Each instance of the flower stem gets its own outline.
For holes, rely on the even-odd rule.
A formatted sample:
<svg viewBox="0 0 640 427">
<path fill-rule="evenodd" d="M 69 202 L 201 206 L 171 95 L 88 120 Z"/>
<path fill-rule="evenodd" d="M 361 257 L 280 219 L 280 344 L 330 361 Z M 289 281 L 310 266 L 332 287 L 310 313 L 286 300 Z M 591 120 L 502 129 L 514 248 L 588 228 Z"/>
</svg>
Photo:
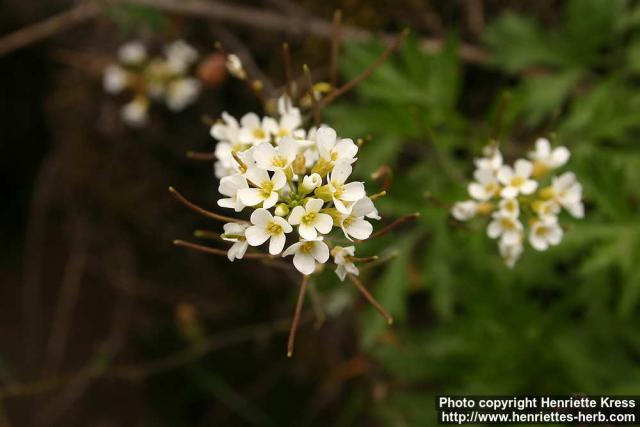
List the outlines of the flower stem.
<svg viewBox="0 0 640 427">
<path fill-rule="evenodd" d="M 386 234 L 396 228 L 400 225 L 411 220 L 417 219 L 421 214 L 416 212 L 411 214 L 405 215 L 397 219 L 393 222 L 377 232 L 372 234 L 367 240 L 371 240 L 382 236 Z"/>
<path fill-rule="evenodd" d="M 181 240 L 174 240 L 173 243 L 174 245 L 182 247 L 204 253 L 222 256 L 226 257 L 228 253 L 224 250 L 201 245 Z M 260 259 L 271 258 L 272 256 L 268 254 L 254 252 L 254 253 L 248 252 L 244 255 L 243 259 Z"/>
<path fill-rule="evenodd" d="M 392 325 L 394 321 L 393 317 L 389 314 L 386 310 L 369 292 L 358 278 L 352 274 L 348 274 L 348 277 L 357 288 L 363 296 L 367 299 L 369 303 L 373 305 L 376 310 L 384 317 L 388 325 Z"/>
<path fill-rule="evenodd" d="M 309 277 L 310 276 L 304 275 L 300 288 L 298 299 L 290 331 L 288 340 L 287 353 L 287 357 L 292 357 L 294 349 L 295 337 L 298 325 L 300 318 L 305 295 Z"/>
<path fill-rule="evenodd" d="M 181 203 L 190 209 L 206 217 L 226 222 L 248 223 L 248 221 L 231 217 L 224 216 L 207 210 L 201 207 L 196 205 L 188 200 L 183 196 L 173 187 L 169 187 L 169 191 L 174 198 Z"/>
</svg>

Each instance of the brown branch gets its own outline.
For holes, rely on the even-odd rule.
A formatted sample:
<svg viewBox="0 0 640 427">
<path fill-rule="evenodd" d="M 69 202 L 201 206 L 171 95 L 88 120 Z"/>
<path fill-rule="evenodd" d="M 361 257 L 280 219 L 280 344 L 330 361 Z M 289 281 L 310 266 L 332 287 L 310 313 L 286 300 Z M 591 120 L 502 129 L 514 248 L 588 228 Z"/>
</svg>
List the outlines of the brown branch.
<svg viewBox="0 0 640 427">
<path fill-rule="evenodd" d="M 235 3 L 222 3 L 218 1 L 191 0 L 187 1 L 165 0 L 131 0 L 132 3 L 140 4 L 179 14 L 201 17 L 249 26 L 263 30 L 277 31 L 299 36 L 310 35 L 331 39 L 333 30 L 332 23 L 326 20 L 312 17 L 301 19 L 258 8 L 242 6 Z M 460 56 L 463 60 L 474 63 L 485 62 L 490 58 L 487 51 L 474 45 L 462 44 L 459 49 Z M 368 40 L 374 37 L 373 33 L 361 28 L 350 26 L 342 26 L 341 31 L 343 38 L 356 41 Z M 442 39 L 424 38 L 419 41 L 422 49 L 429 53 L 435 53 L 441 51 L 445 44 Z M 383 33 L 379 36 L 387 42 L 391 42 L 396 37 L 387 33 Z"/>
<path fill-rule="evenodd" d="M 69 10 L 53 16 L 37 23 L 18 30 L 0 38 L 0 56 L 42 40 L 48 38 L 98 16 L 102 11 L 105 5 L 101 2 L 87 2 L 80 4 Z"/>
<path fill-rule="evenodd" d="M 336 10 L 333 17 L 332 28 L 331 46 L 330 61 L 330 82 L 332 90 L 336 88 L 337 84 L 337 62 L 340 48 L 341 34 L 341 26 L 342 14 L 340 10 Z"/>
<path fill-rule="evenodd" d="M 394 321 L 393 317 L 389 314 L 386 310 L 369 292 L 358 278 L 352 274 L 349 273 L 348 276 L 351 281 L 365 298 L 386 320 L 387 324 L 392 325 Z"/>
<path fill-rule="evenodd" d="M 191 202 L 183 196 L 176 190 L 172 187 L 169 187 L 169 191 L 174 198 L 181 203 L 190 209 L 206 217 L 226 222 L 248 223 L 248 221 L 240 219 L 229 217 L 212 212 L 198 206 Z"/>
<path fill-rule="evenodd" d="M 339 88 L 332 92 L 320 101 L 320 109 L 328 105 L 336 99 L 344 94 L 367 78 L 395 51 L 399 48 L 401 44 L 408 34 L 408 30 L 404 30 L 384 51 L 372 64 L 359 75 Z"/>
<path fill-rule="evenodd" d="M 303 67 L 303 70 L 308 88 L 308 93 L 311 102 L 314 121 L 315 127 L 320 127 L 321 120 L 320 117 L 320 109 L 318 101 L 316 98 L 314 91 L 313 83 L 309 67 L 305 64 Z"/>
<path fill-rule="evenodd" d="M 377 180 L 383 177 L 383 182 L 380 191 L 386 192 L 390 189 L 393 179 L 393 174 L 392 170 L 389 165 L 381 165 L 376 171 L 371 174 L 372 179 Z"/>
<path fill-rule="evenodd" d="M 174 245 L 182 247 L 209 254 L 217 255 L 227 257 L 227 251 L 220 249 L 196 244 L 180 240 L 174 240 L 173 243 Z M 253 252 L 247 252 L 242 259 L 271 259 L 276 257 L 269 254 Z"/>
<path fill-rule="evenodd" d="M 291 324 L 288 341 L 287 350 L 287 357 L 292 357 L 294 349 L 295 337 L 298 325 L 301 315 L 302 307 L 304 303 L 304 299 L 309 278 L 307 275 L 303 275 L 302 283 L 301 284 L 293 320 Z"/>
<path fill-rule="evenodd" d="M 377 232 L 372 234 L 367 240 L 375 239 L 382 236 L 386 234 L 400 225 L 411 220 L 417 219 L 421 215 L 418 213 L 411 213 L 413 214 L 408 214 L 400 217 L 393 222 Z"/>
<path fill-rule="evenodd" d="M 206 152 L 199 152 L 189 151 L 185 154 L 188 159 L 205 161 L 215 161 L 216 157 L 214 153 Z"/>
</svg>

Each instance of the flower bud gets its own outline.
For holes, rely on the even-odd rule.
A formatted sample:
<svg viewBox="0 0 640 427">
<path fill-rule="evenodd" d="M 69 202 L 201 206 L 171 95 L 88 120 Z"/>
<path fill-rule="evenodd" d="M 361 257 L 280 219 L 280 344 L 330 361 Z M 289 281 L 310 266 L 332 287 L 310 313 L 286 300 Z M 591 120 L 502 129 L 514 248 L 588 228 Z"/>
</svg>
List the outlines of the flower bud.
<svg viewBox="0 0 640 427">
<path fill-rule="evenodd" d="M 315 173 L 304 177 L 302 182 L 299 187 L 299 192 L 304 194 L 308 194 L 317 188 L 322 184 L 322 179 L 319 174 Z"/>
<path fill-rule="evenodd" d="M 277 205 L 275 209 L 275 215 L 282 217 L 286 216 L 289 212 L 289 208 L 286 203 L 281 203 Z"/>
<path fill-rule="evenodd" d="M 325 201 L 329 201 L 332 200 L 332 194 L 330 189 L 328 185 L 324 185 L 317 188 L 314 193 L 316 197 L 321 199 Z"/>
<path fill-rule="evenodd" d="M 306 163 L 304 155 L 304 154 L 299 153 L 296 157 L 292 165 L 294 173 L 297 174 L 304 174 L 306 171 Z"/>
</svg>

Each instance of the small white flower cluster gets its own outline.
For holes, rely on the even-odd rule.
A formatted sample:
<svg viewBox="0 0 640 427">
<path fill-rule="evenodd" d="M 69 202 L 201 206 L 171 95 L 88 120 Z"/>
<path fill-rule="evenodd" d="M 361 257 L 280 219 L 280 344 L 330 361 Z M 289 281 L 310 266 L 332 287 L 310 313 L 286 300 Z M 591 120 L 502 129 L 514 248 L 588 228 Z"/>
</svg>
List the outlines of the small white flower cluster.
<svg viewBox="0 0 640 427">
<path fill-rule="evenodd" d="M 113 94 L 117 94 L 127 91 L 133 93 L 133 99 L 124 106 L 121 112 L 123 120 L 131 126 L 142 126 L 147 122 L 150 100 L 163 101 L 171 111 L 180 111 L 196 100 L 201 90 L 201 85 L 198 79 L 190 77 L 189 73 L 199 56 L 195 49 L 182 40 L 177 40 L 165 47 L 163 56 L 149 58 L 146 48 L 141 42 L 135 41 L 127 43 L 120 47 L 118 54 L 119 64 L 113 64 L 107 67 L 103 76 L 103 86 L 106 92 Z"/>
<path fill-rule="evenodd" d="M 327 126 L 305 130 L 301 127 L 302 119 L 300 110 L 292 106 L 285 96 L 278 100 L 278 117 L 260 117 L 250 112 L 238 120 L 224 112 L 221 120 L 211 128 L 211 135 L 217 140 L 215 172 L 220 181 L 219 191 L 224 197 L 217 202 L 219 206 L 240 212 L 247 208 L 251 209 L 250 223 L 225 223 L 223 238 L 234 243 L 227 255 L 231 261 L 244 256 L 248 246 L 259 246 L 268 242 L 268 250 L 271 255 L 293 256 L 293 263 L 296 269 L 306 275 L 312 274 L 320 264 L 325 264 L 333 254 L 337 274 L 343 281 L 347 273 L 358 275 L 358 270 L 354 264 L 355 246 L 333 246 L 329 234 L 335 228 L 340 228 L 347 240 L 363 240 L 370 237 L 373 227 L 367 219 L 380 219 L 372 200 L 367 196 L 363 182 L 348 182 L 359 147 L 351 139 L 338 137 L 335 130 Z M 287 236 L 295 236 L 286 250 Z"/>
<path fill-rule="evenodd" d="M 456 203 L 452 209 L 452 216 L 461 221 L 466 221 L 477 215 L 490 215 L 492 219 L 487 228 L 487 235 L 493 239 L 500 238 L 498 245 L 500 253 L 508 266 L 513 267 L 523 251 L 523 240 L 528 226 L 528 241 L 533 248 L 539 251 L 547 250 L 551 246 L 559 244 L 563 236 L 563 230 L 558 220 L 558 216 L 563 208 L 574 218 L 582 218 L 584 214 L 584 206 L 582 202 L 582 187 L 572 172 L 565 172 L 558 176 L 549 177 L 550 172 L 565 165 L 569 159 L 570 151 L 562 146 L 552 149 L 549 139 L 541 138 L 536 141 L 535 150 L 528 154 L 529 159 L 517 159 L 513 166 L 503 164 L 503 158 L 497 147 L 491 145 L 484 148 L 484 157 L 475 159 L 474 181 L 468 185 L 468 192 L 473 199 Z"/>
</svg>

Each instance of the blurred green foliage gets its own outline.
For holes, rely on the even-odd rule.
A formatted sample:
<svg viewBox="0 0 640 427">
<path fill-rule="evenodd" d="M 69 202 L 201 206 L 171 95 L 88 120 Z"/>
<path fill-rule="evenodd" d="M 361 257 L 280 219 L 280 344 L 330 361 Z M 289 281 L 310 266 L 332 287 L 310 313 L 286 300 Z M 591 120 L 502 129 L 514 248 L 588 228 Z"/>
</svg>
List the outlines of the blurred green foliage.
<svg viewBox="0 0 640 427">
<path fill-rule="evenodd" d="M 408 40 L 397 54 L 357 88 L 356 102 L 333 106 L 327 113 L 327 120 L 346 137 L 372 136 L 363 149 L 355 172 L 364 175 L 386 162 L 397 172 L 390 194 L 381 201 L 381 213 L 388 218 L 416 211 L 423 215 L 417 223 L 363 248 L 362 255 L 395 249 L 400 252 L 379 274 L 363 275 L 382 303 L 399 319 L 391 331 L 372 309 L 361 316 L 362 344 L 381 367 L 386 392 L 374 407 L 384 425 L 434 425 L 433 395 L 448 393 L 558 394 L 563 393 L 637 393 L 640 389 L 640 342 L 639 317 L 640 277 L 640 223 L 637 210 L 640 197 L 640 151 L 637 140 L 640 123 L 640 8 L 622 0 L 573 0 L 568 2 L 558 24 L 550 29 L 529 17 L 507 14 L 496 19 L 485 31 L 484 39 L 491 52 L 491 63 L 473 66 L 461 63 L 457 53 L 460 40 L 451 36 L 441 54 L 423 54 L 417 38 Z M 495 243 L 485 236 L 483 220 L 461 225 L 452 223 L 447 210 L 424 195 L 427 191 L 446 203 L 466 199 L 466 182 L 471 176 L 473 161 L 498 126 L 501 147 L 509 162 L 527 152 L 538 135 L 551 132 L 555 142 L 569 147 L 573 154 L 567 168 L 574 171 L 584 186 L 588 212 L 584 220 L 573 220 L 561 245 L 541 254 L 528 247 L 513 271 L 505 267 L 499 257 Z M 347 79 L 355 76 L 376 58 L 383 48 L 379 43 L 348 43 L 339 65 Z M 480 86 L 467 77 L 471 73 L 484 73 Z"/>
</svg>

